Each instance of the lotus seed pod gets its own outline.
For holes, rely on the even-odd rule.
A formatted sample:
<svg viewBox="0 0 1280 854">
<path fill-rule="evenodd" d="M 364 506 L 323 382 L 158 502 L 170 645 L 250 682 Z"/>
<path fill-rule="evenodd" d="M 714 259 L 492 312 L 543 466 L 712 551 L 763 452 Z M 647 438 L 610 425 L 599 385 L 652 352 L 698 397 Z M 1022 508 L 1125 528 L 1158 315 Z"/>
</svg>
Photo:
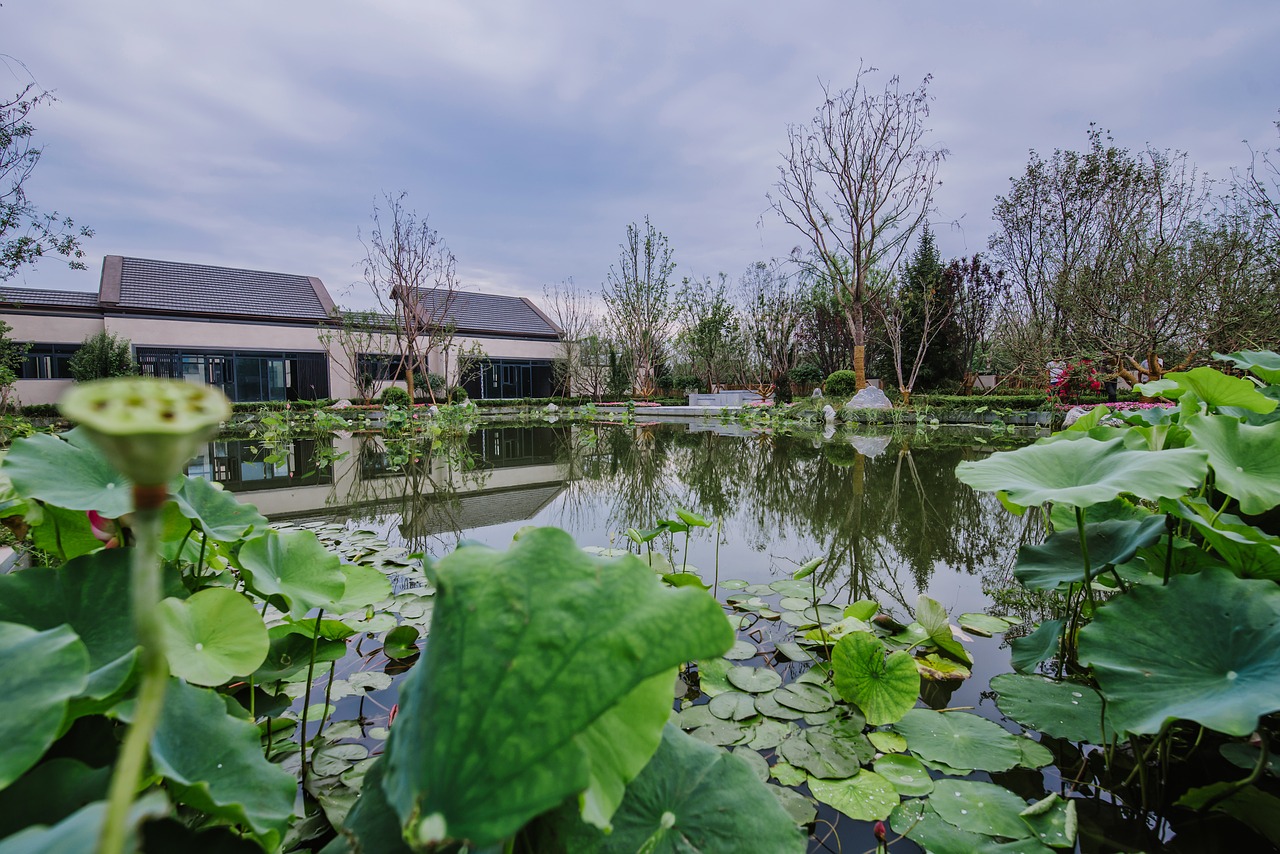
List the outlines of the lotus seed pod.
<svg viewBox="0 0 1280 854">
<path fill-rule="evenodd" d="M 68 419 L 77 422 L 117 469 L 139 485 L 152 486 L 164 484 L 181 473 L 184 466 L 204 443 L 216 435 L 221 423 L 231 416 L 231 406 L 223 393 L 216 388 L 175 380 L 123 376 L 76 385 L 63 398 L 59 408 Z"/>
</svg>

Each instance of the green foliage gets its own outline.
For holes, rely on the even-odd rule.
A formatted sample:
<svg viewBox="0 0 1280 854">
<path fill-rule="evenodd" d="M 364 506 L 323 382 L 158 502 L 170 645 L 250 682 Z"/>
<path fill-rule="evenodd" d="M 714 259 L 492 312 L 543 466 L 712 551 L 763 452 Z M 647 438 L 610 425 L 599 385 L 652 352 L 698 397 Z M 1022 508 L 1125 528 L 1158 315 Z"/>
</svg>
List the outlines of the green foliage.
<svg viewBox="0 0 1280 854">
<path fill-rule="evenodd" d="M 388 405 L 392 405 L 404 407 L 408 408 L 411 404 L 408 393 L 405 389 L 398 386 L 389 386 L 383 390 L 380 396 L 380 401 L 384 406 Z"/>
<path fill-rule="evenodd" d="M 827 376 L 823 384 L 824 394 L 831 396 L 842 397 L 854 395 L 857 390 L 857 377 L 855 372 L 850 370 L 838 370 Z"/>
<path fill-rule="evenodd" d="M 131 344 L 129 340 L 104 331 L 87 338 L 69 360 L 68 367 L 73 377 L 79 382 L 86 382 L 99 379 L 136 375 L 139 370 L 133 358 Z"/>
</svg>

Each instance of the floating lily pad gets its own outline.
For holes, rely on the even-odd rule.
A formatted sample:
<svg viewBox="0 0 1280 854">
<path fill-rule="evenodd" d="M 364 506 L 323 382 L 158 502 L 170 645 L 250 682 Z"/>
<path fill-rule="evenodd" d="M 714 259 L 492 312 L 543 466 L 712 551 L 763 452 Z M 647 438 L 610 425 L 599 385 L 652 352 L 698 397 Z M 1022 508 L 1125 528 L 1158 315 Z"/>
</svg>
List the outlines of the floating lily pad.
<svg viewBox="0 0 1280 854">
<path fill-rule="evenodd" d="M 727 579 L 719 582 L 718 586 L 724 589 L 735 590 L 745 589 L 748 585 L 747 581 L 739 579 Z"/>
<path fill-rule="evenodd" d="M 727 678 L 728 671 L 733 665 L 723 658 L 713 658 L 698 660 L 699 687 L 702 693 L 710 698 L 733 689 Z"/>
<path fill-rule="evenodd" d="M 805 723 L 811 726 L 819 726 L 826 723 L 834 721 L 838 718 L 841 713 L 841 708 L 834 707 L 822 712 L 814 712 L 806 713 L 803 719 Z"/>
<path fill-rule="evenodd" d="M 809 789 L 817 800 L 856 820 L 871 821 L 888 818 L 893 809 L 898 805 L 900 798 L 888 780 L 873 771 L 864 771 L 853 777 L 839 780 L 809 779 Z"/>
<path fill-rule="evenodd" d="M 944 658 L 935 653 L 931 653 L 913 660 L 922 677 L 931 681 L 962 681 L 971 677 L 971 672 L 968 667 L 956 661 Z"/>
<path fill-rule="evenodd" d="M 1047 798 L 1023 810 L 1021 816 L 1032 830 L 1032 836 L 1044 845 L 1054 848 L 1074 849 L 1077 834 L 1076 829 L 1078 820 L 1075 815 L 1076 808 L 1073 800 L 1065 799 L 1052 792 Z"/>
<path fill-rule="evenodd" d="M 900 795 L 918 797 L 927 795 L 933 791 L 934 783 L 926 768 L 914 757 L 898 754 L 888 754 L 876 760 L 874 766 L 875 772 L 888 781 Z"/>
<path fill-rule="evenodd" d="M 784 611 L 780 613 L 780 621 L 797 628 L 804 628 L 815 625 L 815 622 L 803 614 L 795 611 Z"/>
<path fill-rule="evenodd" d="M 684 730 L 691 730 L 712 723 L 715 717 L 710 710 L 708 704 L 697 704 L 684 709 L 678 714 L 679 724 Z"/>
<path fill-rule="evenodd" d="M 312 754 L 311 767 L 315 774 L 322 776 L 335 776 L 343 773 L 358 761 L 366 758 L 369 754 L 369 749 L 360 744 L 352 743 L 340 743 L 321 746 Z"/>
<path fill-rule="evenodd" d="M 884 753 L 904 753 L 907 749 L 906 740 L 899 734 L 887 730 L 867 733 L 867 737 L 876 749 Z"/>
<path fill-rule="evenodd" d="M 1006 789 L 989 783 L 946 779 L 937 781 L 930 803 L 939 816 L 954 826 L 973 833 L 1010 839 L 1022 839 L 1032 835 L 1032 830 L 1019 814 L 1028 805 L 1022 798 Z"/>
<path fill-rule="evenodd" d="M 785 761 L 778 761 L 770 769 L 771 776 L 784 786 L 797 786 L 805 782 L 808 778 L 807 773 Z"/>
<path fill-rule="evenodd" d="M 767 692 L 779 687 L 782 683 L 782 676 L 769 668 L 740 666 L 731 668 L 726 675 L 730 684 L 739 689 L 746 692 L 756 694 Z"/>
<path fill-rule="evenodd" d="M 1140 586 L 1106 605 L 1080 633 L 1079 652 L 1080 662 L 1093 668 L 1102 693 L 1108 700 L 1107 715 L 1119 731 L 1154 735 L 1168 719 L 1188 719 L 1230 735 L 1243 736 L 1255 731 L 1259 716 L 1280 710 L 1280 697 L 1275 690 L 1275 675 L 1280 666 L 1280 589 L 1273 582 L 1239 579 L 1226 570 L 1207 569 L 1196 575 L 1174 577 L 1167 586 Z"/>
<path fill-rule="evenodd" d="M 774 699 L 780 704 L 809 714 L 824 712 L 833 708 L 835 702 L 828 691 L 819 686 L 806 683 L 793 683 L 792 685 L 780 688 L 773 692 Z"/>
<path fill-rule="evenodd" d="M 853 739 L 837 738 L 828 733 L 811 730 L 803 730 L 792 733 L 779 744 L 778 753 L 790 764 L 808 771 L 811 776 L 834 779 L 849 777 L 860 772 L 864 752 Z"/>
<path fill-rule="evenodd" d="M 812 602 L 806 598 L 789 596 L 782 598 L 779 602 L 779 607 L 786 611 L 803 611 L 811 606 Z"/>
<path fill-rule="evenodd" d="M 990 637 L 1003 632 L 1015 624 L 1002 617 L 976 613 L 967 613 L 959 616 L 958 621 L 962 629 L 981 636 Z"/>
<path fill-rule="evenodd" d="M 780 641 L 775 644 L 776 650 L 791 660 L 802 662 L 815 660 L 813 656 L 797 643 L 790 641 Z M 783 613 L 783 619 L 785 620 L 787 614 Z"/>
<path fill-rule="evenodd" d="M 817 818 L 817 810 L 813 801 L 793 789 L 780 786 L 771 785 L 767 786 L 779 801 L 783 808 L 796 824 L 802 826 L 811 824 Z M 804 782 L 803 773 L 799 782 Z"/>
<path fill-rule="evenodd" d="M 1045 767 L 1053 763 L 1055 758 L 1050 750 L 1029 737 L 1022 737 L 1017 739 L 1017 743 L 1022 755 L 1019 765 L 1026 768 L 1037 769 Z"/>
<path fill-rule="evenodd" d="M 417 645 L 419 637 L 419 631 L 415 627 L 408 625 L 400 625 L 388 632 L 384 638 L 383 653 L 389 658 L 395 660 L 402 660 L 418 655 L 420 651 Z"/>
<path fill-rule="evenodd" d="M 730 720 L 743 721 L 756 716 L 758 712 L 755 706 L 753 695 L 736 691 L 731 691 L 716 696 L 711 699 L 707 706 L 712 715 L 723 720 Z"/>
<path fill-rule="evenodd" d="M 1019 763 L 1022 755 L 1014 736 L 998 725 L 977 715 L 957 712 L 945 713 L 924 709 L 911 709 L 893 727 L 905 738 L 912 752 L 925 761 L 943 763 L 955 769 L 981 770 L 991 772 L 1008 770 Z"/>
<path fill-rule="evenodd" d="M 894 832 L 907 837 L 932 854 L 978 854 L 996 841 L 988 837 L 962 830 L 943 820 L 927 801 L 912 799 L 903 802 L 891 812 L 889 823 Z"/>
<path fill-rule="evenodd" d="M 787 596 L 802 598 L 807 602 L 811 602 L 815 592 L 809 580 L 781 579 L 768 584 L 772 591 Z M 819 600 L 826 594 L 826 590 L 819 584 L 816 589 L 816 595 Z"/>
<path fill-rule="evenodd" d="M 739 743 L 743 738 L 745 732 L 741 723 L 731 720 L 713 720 L 713 721 L 692 731 L 690 735 L 708 744 L 719 746 L 725 746 Z"/>
<path fill-rule="evenodd" d="M 840 640 L 833 652 L 836 688 L 845 700 L 856 704 L 865 716 L 868 723 L 875 725 L 893 723 L 915 704 L 920 692 L 920 675 L 910 655 L 902 651 L 893 652 L 886 657 L 883 645 L 875 636 L 865 632 L 855 632 Z"/>
<path fill-rule="evenodd" d="M 724 658 L 737 661 L 748 660 L 755 657 L 758 653 L 756 646 L 751 642 L 739 639 L 734 642 L 732 647 L 724 654 Z"/>
<path fill-rule="evenodd" d="M 1001 674 L 991 679 L 991 688 L 998 693 L 996 703 L 1002 713 L 1026 727 L 1056 738 L 1099 745 L 1110 740 L 1116 734 L 1109 727 L 1104 733 L 1102 697 L 1091 687 L 1076 683 L 1054 681 L 1040 676 L 1008 674 Z"/>
<path fill-rule="evenodd" d="M 755 750 L 766 750 L 776 748 L 787 735 L 796 728 L 789 723 L 772 720 L 763 720 L 755 728 L 748 746 Z"/>
<path fill-rule="evenodd" d="M 825 625 L 821 629 L 815 628 L 805 633 L 805 639 L 817 643 L 827 643 L 832 644 L 849 634 L 855 632 L 868 632 L 872 629 L 868 623 L 853 617 L 846 617 Z"/>
<path fill-rule="evenodd" d="M 770 774 L 768 762 L 755 750 L 747 746 L 740 746 L 731 752 L 750 766 L 753 773 L 760 782 L 764 783 L 768 781 Z"/>
<path fill-rule="evenodd" d="M 806 713 L 781 705 L 774 697 L 772 692 L 754 695 L 757 710 L 767 717 L 783 721 L 792 721 L 802 719 Z"/>
</svg>

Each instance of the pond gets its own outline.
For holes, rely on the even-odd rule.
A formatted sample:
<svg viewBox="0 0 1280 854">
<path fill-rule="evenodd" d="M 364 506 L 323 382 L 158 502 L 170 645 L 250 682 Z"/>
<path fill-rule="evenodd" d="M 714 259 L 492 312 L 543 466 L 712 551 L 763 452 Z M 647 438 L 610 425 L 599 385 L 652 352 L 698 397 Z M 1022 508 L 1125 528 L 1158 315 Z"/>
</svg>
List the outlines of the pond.
<svg viewBox="0 0 1280 854">
<path fill-rule="evenodd" d="M 993 441 L 1012 448 L 1032 437 L 995 436 L 988 430 L 935 429 L 893 433 L 857 433 L 832 438 L 764 434 L 703 422 L 690 424 L 487 426 L 423 452 L 366 434 L 299 440 L 270 448 L 231 438 L 211 443 L 187 472 L 218 480 L 278 523 L 312 528 L 349 554 L 385 543 L 391 560 L 415 552 L 440 557 L 467 540 L 506 549 L 524 526 L 555 526 L 569 531 L 580 545 L 656 552 L 670 564 L 688 563 L 722 601 L 735 601 L 745 623 L 739 634 L 759 652 L 737 663 L 771 666 L 790 681 L 809 667 L 777 654 L 798 632 L 786 619 L 787 597 L 764 585 L 786 581 L 806 560 L 824 558 L 816 577 L 825 602 L 841 606 L 870 598 L 902 623 L 911 623 L 920 593 L 938 601 L 950 615 L 996 613 L 1034 622 L 1040 618 L 1034 602 L 1012 592 L 1011 571 L 1019 546 L 1042 541 L 1045 523 L 1033 512 L 1020 518 L 1004 511 L 994 495 L 978 493 L 954 479 L 956 464 L 989 455 Z M 310 691 L 310 737 L 332 704 L 328 733 L 379 752 L 405 662 L 377 654 L 377 644 L 360 644 Z M 1006 638 L 971 635 L 964 641 L 973 658 L 971 679 L 925 683 L 924 699 L 933 708 L 970 708 L 997 721 L 1003 720 L 987 692 L 990 677 L 1010 670 Z M 855 822 L 822 803 L 810 850 L 864 850 L 875 847 L 870 822 Z M 624 533 L 674 516 L 678 507 L 703 516 L 712 526 L 656 538 L 641 550 Z M 419 580 L 410 574 L 397 579 L 400 620 L 418 624 L 429 641 L 430 602 L 414 597 Z M 1052 769 L 1001 774 L 1036 798 L 1056 783 Z M 334 737 L 324 759 L 339 768 L 360 763 L 361 750 L 345 751 Z M 677 684 L 686 704 L 699 697 L 695 679 Z M 370 672 L 391 674 L 394 680 L 367 685 Z M 919 850 L 903 839 L 892 850 Z"/>
</svg>

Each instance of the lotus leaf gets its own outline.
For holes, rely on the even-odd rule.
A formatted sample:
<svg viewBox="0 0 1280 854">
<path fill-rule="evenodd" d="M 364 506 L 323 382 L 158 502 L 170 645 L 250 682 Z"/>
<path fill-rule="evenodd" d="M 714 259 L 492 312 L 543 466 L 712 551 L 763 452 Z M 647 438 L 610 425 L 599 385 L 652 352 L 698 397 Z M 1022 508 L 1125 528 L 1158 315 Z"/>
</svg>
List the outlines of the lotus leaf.
<svg viewBox="0 0 1280 854">
<path fill-rule="evenodd" d="M 1183 421 L 1198 446 L 1208 452 L 1210 467 L 1214 470 L 1214 487 L 1238 500 L 1241 512 L 1251 515 L 1260 514 L 1280 503 L 1280 421 L 1259 427 L 1242 424 L 1238 419 L 1219 415 L 1190 417 Z"/>
<path fill-rule="evenodd" d="M 856 704 L 865 716 L 868 724 L 879 725 L 897 722 L 915 704 L 920 692 L 920 676 L 912 657 L 902 650 L 891 653 L 886 657 L 884 647 L 879 639 L 867 632 L 854 632 L 841 639 L 832 653 L 836 688 L 846 701 Z"/>
<path fill-rule="evenodd" d="M 1260 394 L 1254 383 L 1247 379 L 1229 376 L 1213 368 L 1205 366 L 1191 369 L 1187 372 L 1170 372 L 1164 375 L 1163 381 L 1176 383 L 1185 406 L 1187 391 L 1210 407 L 1233 406 L 1264 414 L 1276 408 L 1277 402 Z M 1149 395 L 1148 385 L 1138 387 Z M 1165 391 L 1165 396 L 1176 396 Z"/>
<path fill-rule="evenodd" d="M 817 800 L 856 820 L 872 821 L 886 819 L 901 800 L 889 780 L 872 771 L 864 771 L 851 778 L 838 780 L 808 779 L 810 791 Z"/>
<path fill-rule="evenodd" d="M 794 683 L 778 689 L 772 695 L 779 704 L 809 714 L 825 712 L 833 708 L 835 701 L 827 690 L 817 685 L 806 683 Z"/>
<path fill-rule="evenodd" d="M 34 825 L 0 841 L 0 854 L 63 854 L 97 850 L 107 810 L 107 801 L 96 801 L 81 808 L 53 826 Z M 126 822 L 125 851 L 138 850 L 138 829 L 142 823 L 158 819 L 169 812 L 169 805 L 163 794 L 153 791 L 137 799 L 130 808 Z"/>
<path fill-rule="evenodd" d="M 1112 728 L 1103 729 L 1103 705 L 1101 696 L 1089 686 L 1068 682 L 1058 682 L 1042 677 L 1011 674 L 1001 674 L 991 679 L 991 688 L 998 693 L 997 704 L 1002 713 L 1026 727 L 1056 738 L 1092 744 L 1104 744 L 1116 734 Z"/>
<path fill-rule="evenodd" d="M 959 641 L 954 637 L 945 608 L 941 604 L 927 596 L 919 595 L 915 617 L 927 633 L 929 642 L 950 657 L 965 664 L 972 664 L 972 658 Z"/>
<path fill-rule="evenodd" d="M 0 839 L 9 836 L 29 825 L 53 825 L 90 803 L 106 797 L 111 773 L 111 767 L 93 768 L 79 760 L 62 757 L 57 757 L 41 762 L 25 774 L 14 784 L 0 792 Z"/>
<path fill-rule="evenodd" d="M 907 749 L 906 739 L 896 733 L 886 730 L 870 732 L 867 736 L 869 740 L 877 750 L 886 753 L 904 753 Z"/>
<path fill-rule="evenodd" d="M 997 724 L 973 714 L 940 712 L 924 709 L 911 709 L 893 726 L 906 740 L 913 754 L 927 762 L 938 762 L 955 769 L 978 770 L 993 772 L 1008 770 L 1019 764 L 1022 755 L 1015 737 Z"/>
<path fill-rule="evenodd" d="M 960 829 L 942 819 L 928 801 L 908 800 L 896 808 L 890 818 L 890 824 L 894 831 L 904 835 L 933 854 L 1052 854 L 1051 850 L 1028 838 L 1006 842 Z"/>
<path fill-rule="evenodd" d="M 671 686 L 676 675 L 675 670 L 658 674 L 643 681 L 617 704 L 602 715 L 578 738 L 590 761 L 590 783 L 582 796 L 581 812 L 584 821 L 607 831 L 611 828 L 610 819 L 622 802 L 627 784 L 639 774 L 658 748 L 671 708 Z"/>
<path fill-rule="evenodd" d="M 817 810 L 813 801 L 796 791 L 792 789 L 774 785 L 767 786 L 796 825 L 803 826 L 811 824 L 817 818 Z M 802 772 L 801 778 L 796 785 L 805 780 Z"/>
<path fill-rule="evenodd" d="M 1028 736 L 1016 738 L 1021 755 L 1019 765 L 1027 768 L 1036 769 L 1051 765 L 1054 761 L 1054 754 L 1048 749 Z"/>
<path fill-rule="evenodd" d="M 712 698 L 707 706 L 712 715 L 721 719 L 742 721 L 755 717 L 758 713 L 755 704 L 753 695 L 737 691 L 729 691 Z"/>
<path fill-rule="evenodd" d="M 16 440 L 3 460 L 3 470 L 21 495 L 69 510 L 96 511 L 108 518 L 118 518 L 133 510 L 132 485 L 129 479 L 112 467 L 88 439 L 80 427 L 60 436 L 41 434 Z"/>
<path fill-rule="evenodd" d="M 1223 354 L 1216 352 L 1212 354 L 1215 359 L 1232 362 L 1236 367 L 1249 371 L 1270 385 L 1280 385 L 1280 354 L 1270 351 L 1252 351 L 1244 350 L 1229 354 Z"/>
<path fill-rule="evenodd" d="M 815 592 L 813 586 L 809 581 L 797 580 L 789 578 L 771 582 L 768 586 L 772 591 L 787 596 L 800 597 L 810 603 Z M 816 589 L 816 595 L 820 600 L 827 591 L 819 584 Z"/>
<path fill-rule="evenodd" d="M 219 686 L 233 677 L 250 675 L 264 663 L 269 647 L 268 631 L 250 601 L 237 591 L 215 587 L 202 590 L 185 600 L 167 598 L 158 605 L 157 618 L 171 672 L 193 684 L 205 686 Z"/>
<path fill-rule="evenodd" d="M 247 586 L 256 594 L 280 606 L 297 620 L 314 608 L 337 611 L 345 592 L 345 580 L 340 568 L 340 558 L 323 547 L 310 531 L 277 531 L 269 528 L 265 533 L 247 541 L 240 550 L 239 561 L 245 573 Z"/>
<path fill-rule="evenodd" d="M 252 505 L 243 503 L 217 485 L 200 477 L 187 477 L 174 495 L 175 503 L 182 515 L 198 524 L 203 532 L 212 539 L 226 543 L 233 543 L 248 535 L 252 529 L 261 530 L 267 528 L 267 520 Z"/>
<path fill-rule="evenodd" d="M 1073 528 L 1052 534 L 1043 545 L 1020 547 L 1014 575 L 1026 587 L 1037 590 L 1054 590 L 1064 584 L 1084 582 L 1084 567 L 1078 532 Z M 1164 515 L 1148 515 L 1144 520 L 1111 520 L 1087 523 L 1084 527 L 1092 578 L 1105 566 L 1122 564 L 1132 559 L 1138 549 L 1153 545 L 1165 531 Z"/>
<path fill-rule="evenodd" d="M 770 770 L 771 776 L 784 786 L 795 787 L 807 781 L 808 775 L 802 770 L 792 765 L 784 760 L 780 760 L 773 765 Z"/>
<path fill-rule="evenodd" d="M 776 650 L 792 661 L 802 662 L 815 660 L 813 656 L 797 643 L 790 641 L 780 641 L 775 644 Z M 783 617 L 785 621 L 786 614 L 784 613 Z"/>
<path fill-rule="evenodd" d="M 755 702 L 757 710 L 767 717 L 783 721 L 801 720 L 805 716 L 804 712 L 781 705 L 774 697 L 774 692 L 755 694 Z"/>
<path fill-rule="evenodd" d="M 915 658 L 914 663 L 923 678 L 933 682 L 956 681 L 962 681 L 972 676 L 969 668 L 951 659 L 945 659 L 935 653 L 930 653 L 922 657 Z"/>
<path fill-rule="evenodd" d="M 1223 561 L 1237 574 L 1249 578 L 1280 580 L 1280 546 L 1274 538 L 1231 514 L 1217 514 L 1202 501 L 1161 501 L 1161 507 L 1176 516 L 1190 522 Z M 1188 562 L 1192 570 L 1203 569 L 1204 558 L 1198 557 Z M 1216 515 L 1216 520 L 1209 522 Z"/>
<path fill-rule="evenodd" d="M 771 775 L 768 763 L 756 750 L 746 747 L 739 747 L 731 752 L 743 760 L 750 766 L 753 773 L 761 783 L 766 783 Z"/>
<path fill-rule="evenodd" d="M 879 604 L 873 600 L 858 600 L 845 607 L 843 611 L 843 617 L 853 617 L 865 621 L 870 621 L 876 614 L 879 610 Z"/>
<path fill-rule="evenodd" d="M 872 629 L 868 623 L 853 617 L 847 617 L 831 623 L 820 629 L 815 628 L 805 633 L 805 639 L 819 644 L 832 643 L 839 640 L 849 634 L 855 632 L 868 632 Z"/>
<path fill-rule="evenodd" d="M 1011 654 L 1011 666 L 1019 673 L 1028 674 L 1034 672 L 1039 664 L 1054 657 L 1059 653 L 1063 629 L 1063 619 L 1044 620 L 1030 635 L 1014 639 L 1010 642 Z"/>
<path fill-rule="evenodd" d="M 836 779 L 848 777 L 859 773 L 865 751 L 852 739 L 834 737 L 830 733 L 812 729 L 795 731 L 782 741 L 778 748 L 778 754 L 792 765 L 807 770 L 812 777 Z"/>
<path fill-rule="evenodd" d="M 1207 569 L 1197 575 L 1175 576 L 1167 586 L 1138 587 L 1100 609 L 1093 622 L 1080 631 L 1079 661 L 1093 668 L 1101 691 L 1108 702 L 1108 717 L 1120 731 L 1154 735 L 1169 719 L 1189 719 L 1215 730 L 1242 737 L 1256 729 L 1258 717 L 1280 709 L 1280 699 L 1275 690 L 1275 674 L 1280 665 L 1280 588 L 1268 581 L 1239 579 L 1226 570 Z"/>
<path fill-rule="evenodd" d="M 0 788 L 7 786 L 31 768 L 57 737 L 71 699 L 81 693 L 87 686 L 90 663 L 89 653 L 75 632 L 67 625 L 41 631 L 19 623 L 0 622 L 0 661 L 5 662 L 0 674 Z"/>
<path fill-rule="evenodd" d="M 89 655 L 88 682 L 82 693 L 96 699 L 108 699 L 122 690 L 133 672 L 136 657 L 130 593 L 130 549 L 112 549 L 74 559 L 58 569 L 35 567 L 0 577 L 0 621 L 21 623 L 39 630 L 52 629 L 65 623 L 78 635 Z"/>
<path fill-rule="evenodd" d="M 678 713 L 678 723 L 683 729 L 690 730 L 712 723 L 715 717 L 711 712 L 708 704 L 697 704 L 684 709 Z"/>
<path fill-rule="evenodd" d="M 888 781 L 900 795 L 918 797 L 927 795 L 934 790 L 934 782 L 927 770 L 918 760 L 911 756 L 898 754 L 888 754 L 876 760 L 874 766 L 875 772 Z"/>
<path fill-rule="evenodd" d="M 1207 455 L 1201 450 L 1189 448 L 1152 452 L 1125 449 L 1121 438 L 1106 441 L 1083 438 L 1075 441 L 1033 445 L 993 455 L 983 460 L 958 464 L 956 477 L 976 490 L 1004 492 L 1010 501 L 1022 506 L 1040 505 L 1047 500 L 1080 508 L 1111 500 L 1119 494 L 1130 494 L 1150 500 L 1180 495 L 1201 482 L 1207 472 Z"/>
<path fill-rule="evenodd" d="M 745 692 L 757 694 L 771 691 L 782 684 L 782 677 L 771 669 L 760 667 L 738 666 L 730 669 L 727 674 L 728 682 L 735 687 Z"/>
<path fill-rule="evenodd" d="M 983 835 L 1015 839 L 1031 837 L 1032 830 L 1019 814 L 1028 806 L 1022 798 L 1006 789 L 989 783 L 945 779 L 937 782 L 930 804 L 941 818 L 960 829 Z"/>
<path fill-rule="evenodd" d="M 588 787 L 591 756 L 576 736 L 644 681 L 694 658 L 722 655 L 734 641 L 716 601 L 698 589 L 667 587 L 634 557 L 603 561 L 580 551 L 565 532 L 548 528 L 526 533 L 505 552 L 465 545 L 435 564 L 436 606 L 431 638 L 421 663 L 403 682 L 400 697 L 401 714 L 388 742 L 384 791 L 410 832 L 425 845 L 434 839 L 465 838 L 484 846 L 507 836 L 533 817 Z M 565 625 L 575 627 L 578 643 L 564 644 Z"/>
<path fill-rule="evenodd" d="M 756 646 L 751 642 L 739 639 L 734 642 L 732 647 L 722 656 L 727 659 L 737 661 L 748 660 L 755 657 L 758 653 Z"/>
<path fill-rule="evenodd" d="M 248 826 L 265 849 L 272 850 L 280 844 L 292 813 L 298 783 L 293 776 L 263 758 L 257 727 L 248 721 L 228 715 L 224 701 L 216 692 L 173 679 L 169 684 L 159 724 L 151 742 L 151 756 L 157 772 L 170 782 L 175 799 L 217 817 Z"/>
<path fill-rule="evenodd" d="M 344 564 L 338 567 L 344 579 L 344 589 L 341 601 L 331 610 L 336 614 L 343 614 L 362 610 L 391 596 L 392 590 L 390 581 L 384 573 L 376 569 L 359 564 Z"/>
<path fill-rule="evenodd" d="M 313 753 L 311 759 L 311 767 L 315 774 L 322 776 L 336 776 L 346 771 L 356 762 L 369 756 L 369 749 L 363 745 L 352 743 L 344 743 L 334 744 L 330 743 L 317 748 Z"/>
<path fill-rule="evenodd" d="M 708 744 L 719 746 L 725 746 L 739 743 L 744 740 L 744 724 L 731 720 L 721 720 L 717 719 L 691 732 L 692 736 Z"/>
<path fill-rule="evenodd" d="M 980 636 L 989 637 L 1003 632 L 1020 621 L 1016 621 L 997 616 L 974 613 L 961 614 L 958 620 L 961 628 L 967 631 Z"/>
<path fill-rule="evenodd" d="M 1075 829 L 1077 822 L 1075 815 L 1076 808 L 1073 800 L 1064 799 L 1055 793 L 1051 793 L 1047 798 L 1023 810 L 1020 815 L 1032 830 L 1032 836 L 1043 844 L 1052 848 L 1063 848 L 1074 849 L 1077 835 Z"/>
<path fill-rule="evenodd" d="M 313 649 L 313 642 L 310 635 L 300 634 L 295 626 L 286 624 L 271 627 L 268 631 L 269 646 L 266 658 L 262 665 L 253 675 L 256 681 L 263 682 L 286 678 L 307 666 Z M 321 640 L 314 645 L 316 662 L 328 662 L 340 660 L 346 653 L 345 642 Z"/>
</svg>

